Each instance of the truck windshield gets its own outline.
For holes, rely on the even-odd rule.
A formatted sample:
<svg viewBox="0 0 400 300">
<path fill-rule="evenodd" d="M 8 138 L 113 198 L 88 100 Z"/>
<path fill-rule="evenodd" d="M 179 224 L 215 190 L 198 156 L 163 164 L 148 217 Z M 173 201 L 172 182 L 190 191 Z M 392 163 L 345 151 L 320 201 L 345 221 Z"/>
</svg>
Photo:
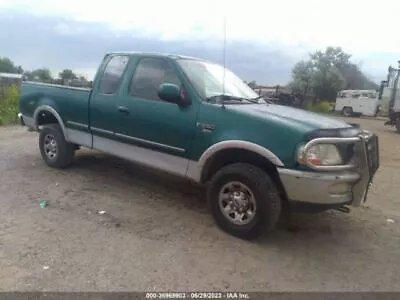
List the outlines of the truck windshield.
<svg viewBox="0 0 400 300">
<path fill-rule="evenodd" d="M 224 68 L 220 65 L 207 62 L 187 59 L 181 59 L 177 61 L 196 90 L 202 98 L 207 99 L 214 96 L 223 94 L 229 96 L 247 99 L 257 98 L 258 94 L 254 91 L 236 75 L 229 70 L 225 68 L 225 75 L 224 72 Z M 222 84 L 224 80 L 226 84 Z"/>
</svg>

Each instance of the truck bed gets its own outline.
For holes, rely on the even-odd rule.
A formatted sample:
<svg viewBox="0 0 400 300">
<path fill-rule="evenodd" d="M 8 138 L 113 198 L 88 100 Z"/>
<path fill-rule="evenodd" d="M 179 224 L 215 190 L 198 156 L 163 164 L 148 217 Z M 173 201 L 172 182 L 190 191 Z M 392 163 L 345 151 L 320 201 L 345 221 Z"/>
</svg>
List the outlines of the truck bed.
<svg viewBox="0 0 400 300">
<path fill-rule="evenodd" d="M 39 107 L 48 105 L 57 110 L 60 116 L 62 116 L 64 123 L 68 121 L 77 122 L 83 124 L 89 125 L 89 100 L 91 89 L 89 88 L 82 88 L 51 84 L 32 82 L 26 81 L 21 83 L 20 112 L 25 116 L 33 118 L 35 110 Z"/>
</svg>

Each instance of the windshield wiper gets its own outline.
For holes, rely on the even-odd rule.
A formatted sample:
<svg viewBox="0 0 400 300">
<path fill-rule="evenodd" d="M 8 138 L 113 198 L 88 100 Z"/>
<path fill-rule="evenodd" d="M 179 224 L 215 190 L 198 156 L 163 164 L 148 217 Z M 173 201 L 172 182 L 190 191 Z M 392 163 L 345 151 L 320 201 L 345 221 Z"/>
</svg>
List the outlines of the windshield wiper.
<svg viewBox="0 0 400 300">
<path fill-rule="evenodd" d="M 214 101 L 218 102 L 226 100 L 233 100 L 242 101 L 244 98 L 234 96 L 223 94 L 217 94 L 219 95 L 214 95 L 206 98 L 206 101 L 209 102 Z"/>
<path fill-rule="evenodd" d="M 261 99 L 262 97 L 264 101 L 269 104 L 273 104 L 273 102 L 265 98 L 264 99 L 264 95 L 260 95 L 260 96 L 254 98 L 246 99 L 247 100 L 252 102 L 255 101 L 256 103 L 260 103 L 257 100 Z"/>
<path fill-rule="evenodd" d="M 249 99 L 242 97 L 234 96 L 223 94 L 218 94 L 220 95 L 216 95 L 208 97 L 206 99 L 207 102 L 210 102 L 214 100 L 218 103 L 221 103 L 225 101 L 225 100 L 228 101 L 232 100 L 235 101 L 248 101 L 254 103 L 260 103 L 254 99 Z"/>
</svg>

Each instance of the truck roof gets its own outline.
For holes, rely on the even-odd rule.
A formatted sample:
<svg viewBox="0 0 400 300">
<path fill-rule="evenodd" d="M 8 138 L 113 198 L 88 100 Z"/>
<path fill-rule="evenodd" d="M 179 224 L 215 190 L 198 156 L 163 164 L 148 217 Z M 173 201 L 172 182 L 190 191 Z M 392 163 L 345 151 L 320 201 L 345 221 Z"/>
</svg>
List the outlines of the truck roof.
<svg viewBox="0 0 400 300">
<path fill-rule="evenodd" d="M 204 61 L 206 62 L 207 60 L 200 58 L 182 55 L 170 53 L 155 52 L 151 52 L 131 51 L 115 51 L 113 52 L 109 52 L 105 54 L 108 55 L 142 55 L 158 57 L 168 57 L 174 59 L 186 59 L 193 60 Z"/>
</svg>

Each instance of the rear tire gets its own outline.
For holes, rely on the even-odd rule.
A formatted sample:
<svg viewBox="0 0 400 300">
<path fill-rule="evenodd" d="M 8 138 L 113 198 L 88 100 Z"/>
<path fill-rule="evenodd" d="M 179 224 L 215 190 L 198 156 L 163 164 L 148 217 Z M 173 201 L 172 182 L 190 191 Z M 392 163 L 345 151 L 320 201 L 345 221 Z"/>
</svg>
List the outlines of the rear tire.
<svg viewBox="0 0 400 300">
<path fill-rule="evenodd" d="M 244 239 L 252 239 L 257 237 L 272 230 L 279 220 L 282 209 L 282 201 L 274 183 L 268 174 L 256 166 L 244 163 L 235 163 L 224 167 L 217 172 L 212 178 L 208 186 L 207 195 L 209 206 L 214 219 L 218 226 L 226 232 L 234 236 Z"/>
<path fill-rule="evenodd" d="M 351 117 L 353 114 L 353 109 L 350 107 L 344 107 L 342 110 L 342 115 L 346 117 Z"/>
<path fill-rule="evenodd" d="M 70 165 L 73 161 L 74 156 L 75 152 L 75 145 L 67 142 L 62 131 L 60 126 L 57 124 L 50 124 L 44 126 L 42 130 L 40 130 L 39 141 L 39 148 L 43 159 L 48 166 L 55 168 L 64 168 Z"/>
</svg>

